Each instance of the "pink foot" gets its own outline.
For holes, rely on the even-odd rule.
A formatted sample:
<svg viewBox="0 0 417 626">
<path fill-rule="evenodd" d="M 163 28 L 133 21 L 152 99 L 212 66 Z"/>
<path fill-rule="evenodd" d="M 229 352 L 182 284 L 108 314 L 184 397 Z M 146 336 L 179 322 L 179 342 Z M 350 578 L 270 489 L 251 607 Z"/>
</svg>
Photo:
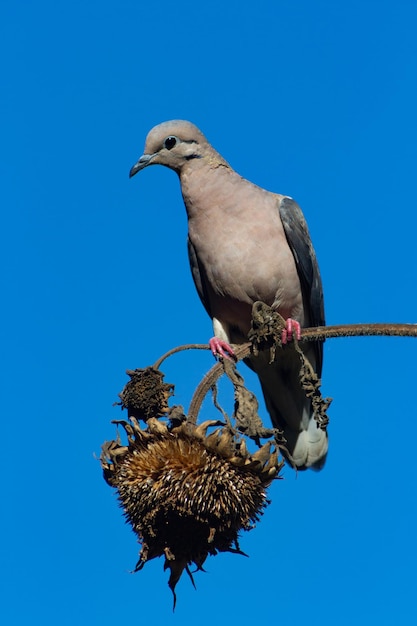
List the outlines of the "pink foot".
<svg viewBox="0 0 417 626">
<path fill-rule="evenodd" d="M 291 318 L 286 319 L 286 327 L 282 331 L 281 340 L 283 345 L 287 344 L 287 343 L 292 341 L 294 333 L 297 340 L 300 340 L 301 334 L 301 327 L 298 321 Z"/>
<path fill-rule="evenodd" d="M 225 341 L 217 337 L 214 337 L 209 340 L 209 346 L 212 352 L 212 353 L 215 358 L 220 357 L 231 360 L 232 358 L 236 358 L 232 347 Z"/>
</svg>

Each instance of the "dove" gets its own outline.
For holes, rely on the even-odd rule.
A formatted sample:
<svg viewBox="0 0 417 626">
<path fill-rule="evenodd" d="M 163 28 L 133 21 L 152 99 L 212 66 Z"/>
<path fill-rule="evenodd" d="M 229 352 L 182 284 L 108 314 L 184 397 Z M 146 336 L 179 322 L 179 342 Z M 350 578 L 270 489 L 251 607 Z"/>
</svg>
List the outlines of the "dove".
<svg viewBox="0 0 417 626">
<path fill-rule="evenodd" d="M 144 153 L 130 171 L 130 177 L 149 166 L 160 164 L 178 173 L 188 220 L 188 253 L 193 279 L 200 298 L 213 323 L 214 336 L 209 343 L 214 355 L 229 358 L 233 355 L 233 345 L 245 343 L 251 326 L 252 304 L 261 300 L 279 313 L 287 322 L 282 337 L 284 344 L 300 336 L 300 327 L 321 326 L 325 324 L 322 284 L 318 265 L 306 222 L 300 207 L 291 197 L 267 191 L 240 176 L 210 144 L 201 131 L 193 123 L 183 120 L 173 120 L 155 126 L 146 137 Z M 301 388 L 299 378 L 299 359 L 295 351 L 283 349 L 273 363 L 265 353 L 249 357 L 247 363 L 258 375 L 265 401 L 273 426 L 283 431 L 290 463 L 298 469 L 321 469 L 325 462 L 328 446 L 328 434 L 316 424 L 310 401 Z M 322 368 L 322 343 L 314 342 L 307 344 L 304 352 L 320 378 Z"/>
</svg>

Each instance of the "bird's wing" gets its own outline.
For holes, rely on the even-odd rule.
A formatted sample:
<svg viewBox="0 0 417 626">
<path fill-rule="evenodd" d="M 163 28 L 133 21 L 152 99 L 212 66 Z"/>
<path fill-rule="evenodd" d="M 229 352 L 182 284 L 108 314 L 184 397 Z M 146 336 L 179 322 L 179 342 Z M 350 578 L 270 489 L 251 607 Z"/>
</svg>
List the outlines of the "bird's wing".
<svg viewBox="0 0 417 626">
<path fill-rule="evenodd" d="M 295 259 L 302 290 L 304 305 L 311 326 L 321 326 L 325 324 L 323 292 L 321 278 L 316 257 L 306 222 L 301 209 L 295 201 L 288 197 L 283 197 L 279 207 L 280 215 L 287 240 Z M 321 342 L 315 342 L 316 350 L 316 361 L 317 375 L 321 375 L 323 355 L 323 347 Z"/>
</svg>

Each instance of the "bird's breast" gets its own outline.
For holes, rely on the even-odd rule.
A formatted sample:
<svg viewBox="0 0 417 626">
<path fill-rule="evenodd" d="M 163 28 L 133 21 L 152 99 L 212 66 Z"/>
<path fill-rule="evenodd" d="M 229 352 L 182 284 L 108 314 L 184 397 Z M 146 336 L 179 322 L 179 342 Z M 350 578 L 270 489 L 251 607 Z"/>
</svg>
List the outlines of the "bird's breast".
<svg viewBox="0 0 417 626">
<path fill-rule="evenodd" d="M 224 320 L 234 324 L 244 314 L 246 328 L 250 322 L 250 310 L 253 302 L 260 300 L 274 307 L 285 317 L 294 317 L 302 322 L 302 301 L 300 284 L 294 258 L 286 239 L 278 208 L 278 197 L 249 183 L 245 190 L 233 193 L 233 187 L 228 186 L 220 191 L 202 194 L 199 189 L 198 200 L 184 196 L 189 219 L 189 238 L 196 252 L 213 316 L 223 318 L 227 315 L 234 319 Z"/>
</svg>

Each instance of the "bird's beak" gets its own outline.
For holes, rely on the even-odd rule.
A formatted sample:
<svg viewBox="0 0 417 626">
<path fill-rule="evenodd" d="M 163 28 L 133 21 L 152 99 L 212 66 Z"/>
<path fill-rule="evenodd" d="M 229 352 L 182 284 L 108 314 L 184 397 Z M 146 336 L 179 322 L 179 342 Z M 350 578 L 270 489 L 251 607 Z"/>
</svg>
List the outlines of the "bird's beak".
<svg viewBox="0 0 417 626">
<path fill-rule="evenodd" d="M 151 160 L 154 155 L 152 154 L 143 154 L 139 159 L 135 165 L 131 168 L 129 175 L 130 178 L 134 176 L 137 172 L 143 169 L 150 164 Z"/>
</svg>

